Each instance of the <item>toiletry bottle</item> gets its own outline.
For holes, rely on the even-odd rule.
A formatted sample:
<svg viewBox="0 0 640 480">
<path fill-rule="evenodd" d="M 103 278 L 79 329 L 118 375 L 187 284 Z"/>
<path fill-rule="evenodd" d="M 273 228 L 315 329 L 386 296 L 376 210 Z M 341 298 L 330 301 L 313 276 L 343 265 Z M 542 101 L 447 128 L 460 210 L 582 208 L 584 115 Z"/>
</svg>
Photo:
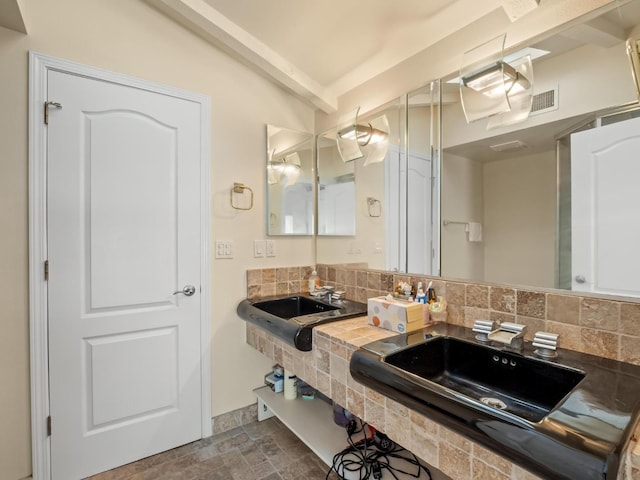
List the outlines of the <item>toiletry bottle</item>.
<svg viewBox="0 0 640 480">
<path fill-rule="evenodd" d="M 297 386 L 296 388 L 297 380 L 297 376 L 292 372 L 285 370 L 284 381 L 284 398 L 288 400 L 292 400 L 297 398 Z"/>
<path fill-rule="evenodd" d="M 427 302 L 427 297 L 424 291 L 422 286 L 422 282 L 419 282 L 417 288 L 416 298 L 416 302 L 426 304 Z"/>
<path fill-rule="evenodd" d="M 427 303 L 427 296 L 424 291 L 422 287 L 422 282 L 418 283 L 416 298 L 416 302 L 423 304 L 422 305 L 422 315 L 423 325 L 426 325 L 428 323 L 429 315 L 429 306 Z"/>
<path fill-rule="evenodd" d="M 427 291 L 427 304 L 431 304 L 437 301 L 437 298 L 435 290 L 432 286 L 432 282 L 429 282 L 428 288 Z"/>
<path fill-rule="evenodd" d="M 320 280 L 317 274 L 317 270 L 313 270 L 311 275 L 308 280 L 308 285 L 309 293 L 313 293 L 314 292 L 316 288 L 320 286 Z"/>
</svg>

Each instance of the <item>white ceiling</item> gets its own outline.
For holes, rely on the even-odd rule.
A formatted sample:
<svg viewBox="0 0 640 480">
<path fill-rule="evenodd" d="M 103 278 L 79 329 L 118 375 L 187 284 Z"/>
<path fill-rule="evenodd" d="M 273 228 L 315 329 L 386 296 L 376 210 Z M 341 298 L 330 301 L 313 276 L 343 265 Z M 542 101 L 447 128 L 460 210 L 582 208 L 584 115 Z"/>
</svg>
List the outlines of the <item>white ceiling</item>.
<svg viewBox="0 0 640 480">
<path fill-rule="evenodd" d="M 498 9 L 508 17 L 512 15 L 515 6 L 516 15 L 526 14 L 527 6 L 522 13 L 522 5 L 537 5 L 538 0 L 325 0 L 188 0 L 147 0 L 176 19 L 228 51 L 260 69 L 269 76 L 308 100 L 326 112 L 335 111 L 338 97 L 440 41 L 446 37 Z"/>
<path fill-rule="evenodd" d="M 186 26 L 257 69 L 327 113 L 335 112 L 339 97 L 491 13 L 505 15 L 505 19 L 515 21 L 536 8 L 540 0 L 325 0 L 168 0 L 147 0 Z M 573 48 L 586 40 L 604 42 L 618 36 L 625 16 L 615 12 L 613 17 L 605 20 L 605 24 L 593 25 L 574 31 L 575 38 L 562 38 L 564 48 Z M 556 41 L 553 50 L 559 47 Z"/>
<path fill-rule="evenodd" d="M 454 3 L 463 4 L 466 0 L 403 0 L 399 1 L 379 0 L 325 0 L 321 2 L 304 0 L 249 1 L 226 0 L 205 0 L 213 8 L 289 61 L 320 84 L 330 88 L 343 84 L 350 73 L 366 66 L 370 72 L 380 73 L 406 57 L 408 53 L 423 49 L 438 39 L 439 34 L 433 22 L 437 19 L 446 24 Z M 473 8 L 481 13 L 485 10 Z"/>
</svg>

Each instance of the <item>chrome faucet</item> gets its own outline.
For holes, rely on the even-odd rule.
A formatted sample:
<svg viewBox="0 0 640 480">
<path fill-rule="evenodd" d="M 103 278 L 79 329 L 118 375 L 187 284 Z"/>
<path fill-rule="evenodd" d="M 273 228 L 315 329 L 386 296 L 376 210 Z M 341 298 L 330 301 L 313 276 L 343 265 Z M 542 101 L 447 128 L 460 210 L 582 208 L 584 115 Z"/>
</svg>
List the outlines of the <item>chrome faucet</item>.
<svg viewBox="0 0 640 480">
<path fill-rule="evenodd" d="M 325 301 L 329 302 L 327 303 L 332 303 L 332 291 L 330 290 L 326 290 L 325 295 Z"/>
<path fill-rule="evenodd" d="M 317 298 L 319 298 L 329 303 L 332 303 L 332 293 L 333 289 L 331 288 L 327 288 L 324 286 L 320 286 L 310 294 L 313 296 Z"/>
<path fill-rule="evenodd" d="M 521 351 L 524 346 L 524 337 L 526 330 L 526 326 L 508 322 L 504 322 L 496 326 L 496 322 L 483 320 L 477 320 L 474 325 L 473 331 L 477 333 L 476 339 L 482 342 L 496 342 L 505 345 L 511 349 Z"/>
<path fill-rule="evenodd" d="M 526 326 L 518 324 L 506 322 L 502 322 L 497 329 L 487 334 L 488 340 L 497 342 L 506 345 L 508 348 L 520 351 L 524 348 L 524 337 L 526 330 Z"/>
</svg>

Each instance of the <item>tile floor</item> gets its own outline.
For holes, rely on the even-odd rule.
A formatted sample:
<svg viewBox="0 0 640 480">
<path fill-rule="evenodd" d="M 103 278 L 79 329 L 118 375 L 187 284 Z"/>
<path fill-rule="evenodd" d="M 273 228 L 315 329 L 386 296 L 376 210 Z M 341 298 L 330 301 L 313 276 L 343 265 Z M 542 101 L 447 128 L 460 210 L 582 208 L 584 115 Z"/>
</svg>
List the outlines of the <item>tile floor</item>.
<svg viewBox="0 0 640 480">
<path fill-rule="evenodd" d="M 274 417 L 265 421 L 252 423 L 141 460 L 91 477 L 89 480 L 303 480 L 325 480 L 328 467 L 305 445 L 278 420 Z M 331 479 L 338 478 L 332 473 Z"/>
</svg>

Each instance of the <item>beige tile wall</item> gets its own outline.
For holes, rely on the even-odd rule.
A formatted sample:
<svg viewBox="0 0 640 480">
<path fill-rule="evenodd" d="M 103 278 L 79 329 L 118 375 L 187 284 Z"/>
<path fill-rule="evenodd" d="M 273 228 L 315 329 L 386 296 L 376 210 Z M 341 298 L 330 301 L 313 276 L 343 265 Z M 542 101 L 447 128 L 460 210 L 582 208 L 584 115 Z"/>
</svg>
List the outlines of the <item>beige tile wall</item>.
<svg viewBox="0 0 640 480">
<path fill-rule="evenodd" d="M 277 339 L 258 327 L 247 323 L 247 343 L 300 377 L 323 393 L 382 431 L 430 464 L 457 480 L 533 480 L 538 478 L 515 464 L 420 414 L 354 381 L 348 370 L 349 361 L 355 348 L 395 333 L 368 326 L 361 318 L 316 327 L 313 336 L 313 352 L 301 352 Z M 350 299 L 364 302 L 369 297 L 385 294 L 401 281 L 427 284 L 431 280 L 437 293 L 448 300 L 448 322 L 470 327 L 476 319 L 506 320 L 527 325 L 530 338 L 537 329 L 560 333 L 560 343 L 562 347 L 621 360 L 640 365 L 640 303 L 599 299 L 568 293 L 548 292 L 407 276 L 355 267 L 319 265 L 317 270 L 323 282 L 345 291 Z M 281 278 L 292 268 L 247 271 L 248 296 L 265 296 L 276 290 L 277 271 L 282 269 Z M 626 480 L 640 480 L 640 424 L 625 454 L 619 478 Z M 299 268 L 300 281 L 288 284 L 288 293 L 306 292 L 312 266 Z"/>
<path fill-rule="evenodd" d="M 302 352 L 276 338 L 257 326 L 247 323 L 247 343 L 305 381 L 379 430 L 385 432 L 389 437 L 415 454 L 428 464 L 439 469 L 454 480 L 542 480 L 536 476 L 476 443 L 420 414 L 356 382 L 349 373 L 349 363 L 351 356 L 358 346 L 395 334 L 389 331 L 366 325 L 366 320 L 361 318 L 324 325 L 314 329 L 312 352 Z"/>
<path fill-rule="evenodd" d="M 474 283 L 454 282 L 438 278 L 399 275 L 384 271 L 370 270 L 356 266 L 318 265 L 317 270 L 322 282 L 345 292 L 347 298 L 365 303 L 367 298 L 388 293 L 402 280 L 415 285 L 421 280 L 425 286 L 431 281 L 438 295 L 447 299 L 448 323 L 472 327 L 475 320 L 482 319 L 513 322 L 527 325 L 527 339 L 531 339 L 537 330 L 560 334 L 559 345 L 565 348 L 640 365 L 640 303 L 621 300 L 613 300 L 582 296 L 571 292 L 562 293 Z M 247 271 L 247 291 L 249 298 L 271 295 L 308 292 L 307 281 L 313 269 L 312 265 L 301 267 L 278 268 L 251 270 Z"/>
</svg>

